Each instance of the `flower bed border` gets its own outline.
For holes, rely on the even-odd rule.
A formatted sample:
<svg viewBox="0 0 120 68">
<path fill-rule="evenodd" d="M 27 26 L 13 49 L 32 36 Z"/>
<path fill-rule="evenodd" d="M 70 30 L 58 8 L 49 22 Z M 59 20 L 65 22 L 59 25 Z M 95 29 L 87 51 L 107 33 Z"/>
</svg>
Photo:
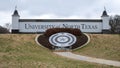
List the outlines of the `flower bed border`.
<svg viewBox="0 0 120 68">
<path fill-rule="evenodd" d="M 90 41 L 90 37 L 86 34 L 84 34 L 86 33 L 82 34 L 81 38 L 82 37 L 81 39 L 80 36 L 76 36 L 77 38 L 78 39 L 79 39 L 74 45 L 73 44 L 71 49 L 74 50 L 81 48 L 87 45 Z M 43 34 L 44 35 L 38 35 L 35 39 L 35 40 L 37 43 L 39 45 L 48 49 L 53 50 L 55 49 L 53 48 L 54 46 L 50 44 L 49 39 L 49 37 L 47 37 Z M 85 40 L 85 42 L 83 43 L 80 42 L 84 42 L 79 40 Z M 80 44 L 79 45 L 79 43 L 80 43 Z M 66 48 L 67 48 L 67 47 L 66 46 Z"/>
</svg>

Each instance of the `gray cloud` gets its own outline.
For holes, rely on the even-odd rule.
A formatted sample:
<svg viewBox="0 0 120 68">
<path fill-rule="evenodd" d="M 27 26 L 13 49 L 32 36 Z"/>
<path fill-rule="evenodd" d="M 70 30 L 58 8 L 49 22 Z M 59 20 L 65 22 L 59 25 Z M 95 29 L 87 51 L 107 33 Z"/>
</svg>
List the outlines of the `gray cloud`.
<svg viewBox="0 0 120 68">
<path fill-rule="evenodd" d="M 71 0 L 51 0 L 53 1 L 49 0 L 43 0 L 37 1 L 39 0 L 32 0 L 34 1 L 29 1 L 21 5 L 26 7 L 21 7 L 24 8 L 25 8 L 31 12 L 29 13 L 35 15 L 42 14 L 46 14 L 51 13 L 59 15 L 63 15 L 64 16 L 73 14 L 79 12 L 79 13 L 88 11 L 90 9 L 94 9 L 92 8 L 96 2 L 96 0 L 90 0 L 92 1 L 88 0 L 73 0 L 75 1 Z"/>
<path fill-rule="evenodd" d="M 30 18 L 28 17 L 32 18 L 34 16 L 35 18 L 38 17 L 42 18 L 43 15 L 43 18 L 48 17 L 48 18 L 53 17 L 59 17 L 57 18 L 61 17 L 65 18 L 69 17 L 73 18 L 71 17 L 86 18 L 100 18 L 101 15 L 103 10 L 104 10 L 104 6 L 106 6 L 108 13 L 109 14 L 120 14 L 120 0 L 1 0 L 0 3 L 0 13 L 1 19 L 0 24 L 3 23 L 10 22 L 11 20 L 11 15 L 13 12 L 15 8 L 15 4 L 16 5 L 19 7 L 17 8 L 19 12 L 21 17 L 25 17 Z"/>
</svg>

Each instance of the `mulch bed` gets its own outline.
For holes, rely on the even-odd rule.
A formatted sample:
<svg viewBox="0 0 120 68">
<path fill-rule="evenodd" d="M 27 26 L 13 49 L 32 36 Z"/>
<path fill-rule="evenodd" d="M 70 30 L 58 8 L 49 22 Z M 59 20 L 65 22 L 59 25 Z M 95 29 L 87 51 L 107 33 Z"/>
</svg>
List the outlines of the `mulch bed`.
<svg viewBox="0 0 120 68">
<path fill-rule="evenodd" d="M 44 35 L 40 35 L 38 38 L 38 42 L 43 46 L 51 50 L 55 50 L 54 49 L 55 46 L 51 45 L 49 41 L 49 37 L 48 37 Z M 80 35 L 82 36 L 76 36 L 77 40 L 75 44 L 71 46 L 71 49 L 75 49 L 81 46 L 87 42 L 88 41 L 88 37 L 84 34 Z M 70 47 L 65 47 L 68 48 Z"/>
</svg>

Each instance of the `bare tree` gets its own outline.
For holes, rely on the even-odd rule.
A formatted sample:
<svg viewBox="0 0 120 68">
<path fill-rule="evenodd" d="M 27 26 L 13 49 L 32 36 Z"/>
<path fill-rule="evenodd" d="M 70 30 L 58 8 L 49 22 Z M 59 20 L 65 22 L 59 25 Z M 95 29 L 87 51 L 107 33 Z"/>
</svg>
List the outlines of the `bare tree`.
<svg viewBox="0 0 120 68">
<path fill-rule="evenodd" d="M 111 32 L 114 33 L 120 33 L 120 16 L 119 15 L 115 15 L 113 18 L 111 15 L 109 24 L 111 27 Z"/>
<path fill-rule="evenodd" d="M 10 32 L 11 26 L 11 24 L 9 23 L 5 23 L 4 27 L 7 28 Z"/>
<path fill-rule="evenodd" d="M 9 33 L 9 30 L 8 29 L 1 26 L 0 27 L 0 34 L 5 33 Z"/>
</svg>

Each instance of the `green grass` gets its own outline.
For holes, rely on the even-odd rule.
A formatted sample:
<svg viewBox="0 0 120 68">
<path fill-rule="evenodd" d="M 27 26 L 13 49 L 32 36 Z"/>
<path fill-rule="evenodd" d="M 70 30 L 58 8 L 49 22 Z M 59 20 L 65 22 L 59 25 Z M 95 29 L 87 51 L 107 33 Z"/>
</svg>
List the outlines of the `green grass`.
<svg viewBox="0 0 120 68">
<path fill-rule="evenodd" d="M 1 34 L 0 37 L 0 68 L 116 68 L 118 67 L 109 66 L 100 64 L 92 63 L 81 61 L 74 60 L 58 56 L 59 55 L 54 54 L 49 50 L 45 48 L 38 46 L 34 40 L 37 35 L 35 34 Z M 83 49 L 88 47 L 87 46 L 83 48 Z M 79 53 L 79 49 L 78 51 L 75 52 Z"/>
<path fill-rule="evenodd" d="M 91 40 L 89 44 L 88 44 L 84 47 L 80 49 L 73 51 L 74 52 L 78 54 L 89 56 L 94 57 L 101 58 L 105 59 L 114 60 L 120 61 L 120 34 L 89 34 Z"/>
</svg>

